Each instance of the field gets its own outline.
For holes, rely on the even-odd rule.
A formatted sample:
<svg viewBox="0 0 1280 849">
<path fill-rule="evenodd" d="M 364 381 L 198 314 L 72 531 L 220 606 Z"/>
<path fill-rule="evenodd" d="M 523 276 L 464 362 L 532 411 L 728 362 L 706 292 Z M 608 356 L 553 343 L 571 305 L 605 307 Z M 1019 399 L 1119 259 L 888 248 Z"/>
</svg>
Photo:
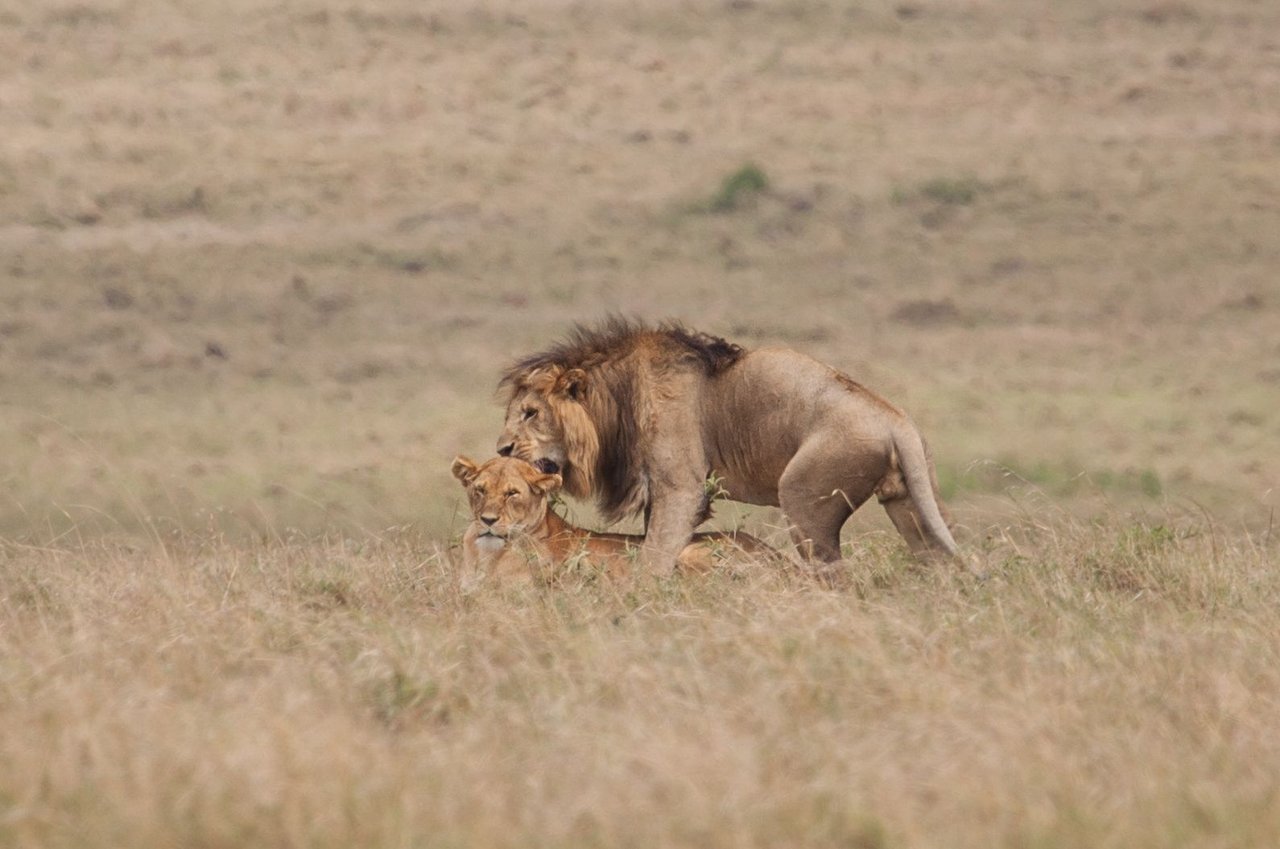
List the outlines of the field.
<svg viewBox="0 0 1280 849">
<path fill-rule="evenodd" d="M 864 0 L 461 0 L 457 2 L 266 0 L 0 0 L 0 846 L 452 846 L 1247 847 L 1280 845 L 1280 576 L 1274 526 L 1280 444 L 1280 7 L 1254 0 Z M 748 345 L 787 344 L 833 364 L 906 407 L 931 441 L 960 542 L 988 565 L 987 580 L 911 563 L 879 508 L 867 506 L 846 529 L 847 563 L 829 584 L 780 563 L 745 564 L 710 575 L 462 591 L 450 547 L 464 524 L 450 458 L 491 454 L 502 416 L 496 376 L 514 358 L 610 313 L 680 321 Z M 778 511 L 722 505 L 717 520 L 784 542 Z"/>
</svg>

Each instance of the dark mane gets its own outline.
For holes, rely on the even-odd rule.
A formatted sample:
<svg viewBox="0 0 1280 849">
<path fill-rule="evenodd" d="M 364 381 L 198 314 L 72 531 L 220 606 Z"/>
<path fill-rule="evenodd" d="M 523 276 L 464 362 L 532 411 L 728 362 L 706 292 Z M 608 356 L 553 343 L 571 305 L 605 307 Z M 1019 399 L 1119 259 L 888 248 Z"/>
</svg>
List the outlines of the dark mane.
<svg viewBox="0 0 1280 849">
<path fill-rule="evenodd" d="M 655 327 L 638 320 L 612 315 L 598 326 L 574 325 L 564 340 L 543 351 L 526 356 L 513 363 L 502 376 L 500 388 L 516 384 L 521 376 L 538 369 L 554 365 L 567 369 L 578 368 L 586 370 L 620 359 L 633 350 L 643 339 L 650 338 L 669 347 L 683 359 L 700 364 L 709 376 L 718 373 L 738 360 L 745 351 L 740 346 L 706 333 L 690 331 L 677 321 L 666 321 Z"/>
</svg>

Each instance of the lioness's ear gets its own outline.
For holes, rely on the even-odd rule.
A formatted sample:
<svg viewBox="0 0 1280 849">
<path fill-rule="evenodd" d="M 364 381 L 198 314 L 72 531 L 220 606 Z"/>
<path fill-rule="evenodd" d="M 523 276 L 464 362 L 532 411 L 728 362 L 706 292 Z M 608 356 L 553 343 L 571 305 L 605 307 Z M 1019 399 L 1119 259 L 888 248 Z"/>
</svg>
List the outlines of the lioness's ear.
<svg viewBox="0 0 1280 849">
<path fill-rule="evenodd" d="M 534 479 L 530 481 L 530 486 L 533 491 L 539 494 L 548 494 L 559 490 L 563 484 L 563 480 L 560 474 L 546 474 Z"/>
<path fill-rule="evenodd" d="M 565 371 L 559 378 L 556 389 L 574 400 L 580 400 L 586 386 L 586 372 L 578 367 Z"/>
<path fill-rule="evenodd" d="M 477 465 L 469 458 L 460 454 L 453 461 L 451 469 L 453 476 L 465 485 L 470 483 L 475 477 L 478 471 Z"/>
</svg>

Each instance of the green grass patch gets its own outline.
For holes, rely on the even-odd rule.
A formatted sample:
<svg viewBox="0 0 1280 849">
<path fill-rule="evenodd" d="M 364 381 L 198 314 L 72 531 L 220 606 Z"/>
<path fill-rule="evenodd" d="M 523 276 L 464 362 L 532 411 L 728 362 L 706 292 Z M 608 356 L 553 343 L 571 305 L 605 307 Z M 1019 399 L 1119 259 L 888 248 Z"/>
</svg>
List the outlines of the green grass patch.
<svg viewBox="0 0 1280 849">
<path fill-rule="evenodd" d="M 753 163 L 747 163 L 724 179 L 719 191 L 707 202 L 709 211 L 719 213 L 729 212 L 737 209 L 749 199 L 767 190 L 770 182 L 763 170 Z"/>
</svg>

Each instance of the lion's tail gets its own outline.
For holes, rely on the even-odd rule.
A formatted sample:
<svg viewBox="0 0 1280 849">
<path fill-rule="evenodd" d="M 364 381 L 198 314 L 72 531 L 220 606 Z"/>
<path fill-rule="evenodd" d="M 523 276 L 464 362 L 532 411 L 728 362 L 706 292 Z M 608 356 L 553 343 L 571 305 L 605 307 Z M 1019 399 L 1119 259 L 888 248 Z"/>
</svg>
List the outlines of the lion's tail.
<svg viewBox="0 0 1280 849">
<path fill-rule="evenodd" d="M 960 552 L 944 518 L 935 495 L 928 456 L 922 439 L 915 427 L 905 422 L 893 430 L 893 442 L 907 489 L 923 524 L 923 530 L 928 537 L 953 557 L 960 559 Z"/>
</svg>

